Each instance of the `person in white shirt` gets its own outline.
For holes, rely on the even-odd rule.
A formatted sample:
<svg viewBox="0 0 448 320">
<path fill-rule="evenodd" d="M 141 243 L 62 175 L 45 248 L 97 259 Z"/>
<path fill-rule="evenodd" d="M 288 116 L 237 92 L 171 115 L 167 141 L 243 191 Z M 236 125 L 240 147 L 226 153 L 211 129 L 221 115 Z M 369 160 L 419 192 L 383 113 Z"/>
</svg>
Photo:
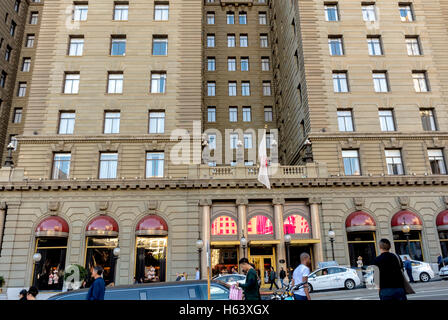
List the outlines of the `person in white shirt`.
<svg viewBox="0 0 448 320">
<path fill-rule="evenodd" d="M 292 286 L 301 284 L 302 283 L 306 283 L 308 280 L 308 276 L 310 273 L 309 264 L 310 266 L 310 255 L 307 253 L 301 253 L 300 258 L 301 264 L 294 270 L 293 275 Z M 297 289 L 299 290 L 294 291 L 294 300 L 311 300 L 309 292 L 308 286 L 307 284 Z"/>
<path fill-rule="evenodd" d="M 199 268 L 196 268 L 196 271 L 195 280 L 200 280 L 200 273 Z"/>
</svg>

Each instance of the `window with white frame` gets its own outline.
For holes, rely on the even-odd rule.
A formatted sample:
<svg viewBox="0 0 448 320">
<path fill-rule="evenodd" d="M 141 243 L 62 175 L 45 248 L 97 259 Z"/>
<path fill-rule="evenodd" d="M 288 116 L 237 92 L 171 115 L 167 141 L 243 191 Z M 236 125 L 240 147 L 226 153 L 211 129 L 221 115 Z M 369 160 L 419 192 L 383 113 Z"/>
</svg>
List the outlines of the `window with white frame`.
<svg viewBox="0 0 448 320">
<path fill-rule="evenodd" d="M 342 154 L 344 169 L 345 175 L 349 176 L 352 175 L 360 175 L 361 173 L 360 168 L 359 155 L 358 150 L 342 150 Z"/>
<path fill-rule="evenodd" d="M 30 19 L 30 24 L 33 25 L 37 25 L 38 23 L 39 13 L 37 12 L 31 12 Z"/>
<path fill-rule="evenodd" d="M 434 114 L 434 110 L 432 109 L 420 109 L 420 115 L 422 123 L 423 129 L 425 131 L 437 131 L 437 128 L 435 119 Z"/>
<path fill-rule="evenodd" d="M 207 122 L 216 122 L 216 107 L 208 107 L 207 110 Z"/>
<path fill-rule="evenodd" d="M 431 169 L 431 173 L 434 174 L 446 174 L 446 166 L 442 149 L 428 149 L 427 151 Z"/>
<path fill-rule="evenodd" d="M 19 97 L 24 97 L 26 96 L 27 88 L 27 83 L 25 82 L 19 82 L 18 86 L 18 90 L 17 95 Z"/>
<path fill-rule="evenodd" d="M 238 108 L 236 107 L 229 107 L 229 122 L 237 122 L 238 120 Z"/>
<path fill-rule="evenodd" d="M 101 152 L 100 157 L 99 179 L 116 179 L 117 177 L 118 157 L 118 153 L 102 153 Z"/>
<path fill-rule="evenodd" d="M 382 52 L 381 37 L 379 36 L 368 36 L 367 39 L 368 49 L 369 55 L 376 56 L 382 55 L 384 53 Z"/>
<path fill-rule="evenodd" d="M 213 34 L 208 34 L 207 37 L 207 47 L 211 48 L 215 47 L 215 35 Z"/>
<path fill-rule="evenodd" d="M 263 48 L 268 48 L 268 35 L 266 34 L 260 34 L 260 47 Z"/>
<path fill-rule="evenodd" d="M 216 94 L 216 83 L 214 82 L 210 82 L 210 80 L 207 84 L 207 95 L 210 96 L 215 96 Z"/>
<path fill-rule="evenodd" d="M 344 132 L 353 132 L 354 130 L 352 112 L 351 110 L 338 110 L 337 113 L 339 131 Z"/>
<path fill-rule="evenodd" d="M 240 47 L 248 47 L 248 36 L 245 34 L 241 34 L 240 37 Z"/>
<path fill-rule="evenodd" d="M 69 153 L 55 153 L 53 157 L 53 162 L 52 179 L 57 180 L 69 179 L 70 170 L 71 154 Z"/>
<path fill-rule="evenodd" d="M 237 149 L 238 141 L 238 134 L 230 134 L 230 148 L 233 149 Z"/>
<path fill-rule="evenodd" d="M 410 22 L 414 21 L 414 16 L 412 6 L 412 4 L 399 4 L 399 8 L 400 16 L 402 22 Z"/>
<path fill-rule="evenodd" d="M 377 71 L 372 73 L 374 88 L 375 92 L 387 92 L 389 91 L 387 77 L 387 73 L 383 71 Z"/>
<path fill-rule="evenodd" d="M 264 109 L 264 118 L 265 122 L 272 122 L 273 120 L 273 108 L 268 106 L 265 106 Z"/>
<path fill-rule="evenodd" d="M 264 25 L 268 24 L 267 23 L 267 16 L 266 12 L 259 12 L 259 24 Z"/>
<path fill-rule="evenodd" d="M 250 82 L 248 81 L 243 81 L 241 85 L 242 87 L 242 96 L 250 96 Z"/>
<path fill-rule="evenodd" d="M 88 5 L 84 5 L 84 4 L 82 5 L 75 5 L 74 7 L 73 16 L 73 20 L 76 21 L 85 21 L 87 20 L 88 12 Z"/>
<path fill-rule="evenodd" d="M 151 93 L 165 93 L 166 89 L 166 73 L 164 72 L 152 72 L 151 75 Z"/>
<path fill-rule="evenodd" d="M 110 94 L 119 94 L 123 93 L 123 85 L 124 77 L 123 73 L 117 73 L 109 73 L 108 76 L 108 89 L 107 93 Z"/>
<path fill-rule="evenodd" d="M 227 46 L 230 47 L 235 47 L 235 35 L 233 34 L 228 34 L 227 37 Z"/>
<path fill-rule="evenodd" d="M 22 72 L 29 72 L 30 70 L 31 62 L 31 58 L 23 58 L 22 67 Z"/>
<path fill-rule="evenodd" d="M 325 4 L 324 7 L 325 13 L 325 17 L 326 21 L 339 21 L 338 6 L 338 4 L 336 3 L 333 3 L 329 4 Z"/>
<path fill-rule="evenodd" d="M 120 112 L 114 111 L 106 111 L 104 114 L 104 134 L 118 134 L 120 131 Z"/>
<path fill-rule="evenodd" d="M 168 37 L 166 36 L 159 35 L 157 36 L 153 36 L 153 49 L 152 54 L 155 56 L 166 56 L 168 53 Z"/>
<path fill-rule="evenodd" d="M 248 133 L 244 134 L 244 148 L 247 149 L 252 149 L 253 147 L 252 135 L 251 133 Z"/>
<path fill-rule="evenodd" d="M 15 108 L 14 111 L 13 118 L 12 122 L 16 124 L 19 123 L 21 123 L 22 120 L 23 110 L 22 108 Z M 1 104 L 1 99 L 0 102 Z"/>
<path fill-rule="evenodd" d="M 30 48 L 34 47 L 35 35 L 33 34 L 28 34 L 26 40 L 26 45 L 24 45 L 28 48 Z"/>
<path fill-rule="evenodd" d="M 236 58 L 232 57 L 229 57 L 228 60 L 228 71 L 236 71 Z"/>
<path fill-rule="evenodd" d="M 125 56 L 126 52 L 126 45 L 127 41 L 125 36 L 112 36 L 111 39 L 111 56 Z"/>
<path fill-rule="evenodd" d="M 227 24 L 235 24 L 235 16 L 234 12 L 227 12 Z"/>
<path fill-rule="evenodd" d="M 247 24 L 247 13 L 245 12 L 240 12 L 239 15 L 239 24 L 243 25 L 244 23 L 244 25 Z"/>
<path fill-rule="evenodd" d="M 60 112 L 58 134 L 72 134 L 74 133 L 75 119 L 75 112 Z"/>
<path fill-rule="evenodd" d="M 210 71 L 216 71 L 216 61 L 215 57 L 208 57 L 207 60 L 207 70 Z"/>
<path fill-rule="evenodd" d="M 329 36 L 328 41 L 328 43 L 330 55 L 335 56 L 339 56 L 344 55 L 343 47 L 342 36 Z"/>
<path fill-rule="evenodd" d="M 152 134 L 159 134 L 164 133 L 165 123 L 165 112 L 161 111 L 152 111 L 150 112 L 149 113 L 149 133 Z"/>
<path fill-rule="evenodd" d="M 229 81 L 228 84 L 228 95 L 231 96 L 236 96 L 237 94 L 237 82 L 233 81 Z"/>
<path fill-rule="evenodd" d="M 415 92 L 428 92 L 429 90 L 426 71 L 413 71 L 412 74 L 413 81 Z"/>
<path fill-rule="evenodd" d="M 207 15 L 207 24 L 211 25 L 215 24 L 215 13 L 213 12 L 208 12 Z"/>
<path fill-rule="evenodd" d="M 418 36 L 406 36 L 405 40 L 406 44 L 407 50 L 408 55 L 413 56 L 418 56 L 422 54 L 419 38 Z"/>
<path fill-rule="evenodd" d="M 69 52 L 69 56 L 82 56 L 83 54 L 84 42 L 84 38 L 82 37 L 70 37 Z"/>
<path fill-rule="evenodd" d="M 116 3 L 114 7 L 114 20 L 119 21 L 127 21 L 128 19 L 128 17 L 129 5 L 124 3 L 120 4 Z"/>
<path fill-rule="evenodd" d="M 266 96 L 271 96 L 271 82 L 269 81 L 263 81 L 262 85 L 263 89 L 263 95 Z"/>
<path fill-rule="evenodd" d="M 247 57 L 241 57 L 241 62 L 240 60 L 241 67 L 241 71 L 246 72 L 244 71 L 249 71 L 249 58 Z"/>
<path fill-rule="evenodd" d="M 261 70 L 264 71 L 269 71 L 270 69 L 270 61 L 269 57 L 262 57 L 261 60 Z"/>
<path fill-rule="evenodd" d="M 157 4 L 156 2 L 154 9 L 154 20 L 157 21 L 167 21 L 169 18 L 169 5 L 167 4 Z"/>
<path fill-rule="evenodd" d="M 348 92 L 347 74 L 348 73 L 344 71 L 338 72 L 340 71 L 337 71 L 333 72 L 333 80 L 334 92 L 340 93 L 344 92 Z"/>
<path fill-rule="evenodd" d="M 388 110 L 380 109 L 378 112 L 379 116 L 381 131 L 395 131 L 395 124 L 393 110 Z"/>
<path fill-rule="evenodd" d="M 369 21 L 371 22 L 376 21 L 376 8 L 375 4 L 363 4 L 362 7 L 362 12 L 363 20 L 365 21 Z"/>
<path fill-rule="evenodd" d="M 404 173 L 402 161 L 401 151 L 398 149 L 394 149 L 392 150 L 385 150 L 385 155 L 387 167 L 388 174 L 391 175 L 403 175 Z"/>
<path fill-rule="evenodd" d="M 147 152 L 146 155 L 146 178 L 164 177 L 164 153 L 162 152 Z"/>
<path fill-rule="evenodd" d="M 243 116 L 243 122 L 250 122 L 251 120 L 251 107 L 244 107 L 242 108 Z"/>
</svg>

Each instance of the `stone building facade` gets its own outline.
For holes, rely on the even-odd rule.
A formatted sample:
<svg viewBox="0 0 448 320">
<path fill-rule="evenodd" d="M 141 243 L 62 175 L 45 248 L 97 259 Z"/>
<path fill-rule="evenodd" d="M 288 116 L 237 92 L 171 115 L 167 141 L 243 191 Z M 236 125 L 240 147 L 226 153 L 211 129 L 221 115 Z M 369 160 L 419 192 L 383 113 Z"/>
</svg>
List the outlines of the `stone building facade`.
<svg viewBox="0 0 448 320">
<path fill-rule="evenodd" d="M 446 57 L 443 53 L 447 29 L 445 1 L 413 1 L 411 5 L 379 1 L 366 7 L 349 1 L 204 0 L 138 1 L 132 2 L 45 0 L 31 4 L 26 16 L 37 13 L 37 24 L 25 26 L 20 59 L 31 58 L 30 72 L 18 71 L 17 82 L 27 82 L 26 96 L 13 98 L 13 107 L 23 108 L 23 122 L 8 126 L 8 133 L 17 134 L 18 150 L 11 152 L 14 164 L 0 169 L 0 274 L 5 277 L 7 288 L 23 288 L 35 283 L 43 290 L 62 290 L 62 282 L 57 280 L 68 265 L 78 264 L 87 268 L 97 264 L 105 266 L 107 283 L 128 284 L 137 281 L 172 281 L 178 273 L 187 272 L 191 278 L 199 265 L 205 278 L 209 245 L 212 274 L 232 269 L 244 255 L 255 264 L 263 281 L 270 266 L 278 269 L 296 266 L 301 252 L 311 253 L 314 269 L 318 262 L 332 260 L 351 266 L 360 255 L 367 265 L 378 252 L 377 239 L 390 238 L 397 253 L 411 255 L 414 259 L 434 262 L 440 252 L 448 256 L 446 153 Z M 272 190 L 257 182 L 260 129 L 274 134 L 267 145 L 271 162 L 269 168 Z M 227 138 L 212 152 L 211 129 Z M 226 134 L 227 129 L 241 129 L 233 142 Z M 25 45 L 30 34 L 35 36 L 33 47 Z M 403 233 L 403 224 L 410 226 L 410 233 Z M 329 239 L 329 230 L 335 231 L 335 239 Z M 254 130 L 250 142 L 246 130 Z M 236 119 L 229 111 L 236 106 Z M 205 244 L 198 251 L 198 238 Z M 224 156 L 237 153 L 230 161 Z M 269 96 L 264 86 L 269 81 Z"/>
</svg>

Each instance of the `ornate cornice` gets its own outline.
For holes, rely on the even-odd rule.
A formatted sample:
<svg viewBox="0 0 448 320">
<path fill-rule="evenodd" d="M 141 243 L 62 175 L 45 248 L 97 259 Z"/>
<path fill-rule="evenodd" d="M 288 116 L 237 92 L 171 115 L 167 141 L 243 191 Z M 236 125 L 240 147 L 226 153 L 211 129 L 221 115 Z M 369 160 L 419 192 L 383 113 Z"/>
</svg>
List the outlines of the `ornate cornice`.
<svg viewBox="0 0 448 320">
<path fill-rule="evenodd" d="M 333 132 L 329 133 L 310 133 L 309 138 L 312 142 L 317 141 L 344 141 L 346 142 L 351 139 L 354 140 L 386 140 L 391 141 L 391 139 L 408 140 L 425 140 L 433 142 L 435 141 L 439 143 L 443 141 L 448 140 L 448 132 L 432 132 L 424 133 L 426 132 L 414 133 L 401 133 L 397 132 L 381 133 L 382 132 L 376 133 L 336 133 Z"/>
</svg>

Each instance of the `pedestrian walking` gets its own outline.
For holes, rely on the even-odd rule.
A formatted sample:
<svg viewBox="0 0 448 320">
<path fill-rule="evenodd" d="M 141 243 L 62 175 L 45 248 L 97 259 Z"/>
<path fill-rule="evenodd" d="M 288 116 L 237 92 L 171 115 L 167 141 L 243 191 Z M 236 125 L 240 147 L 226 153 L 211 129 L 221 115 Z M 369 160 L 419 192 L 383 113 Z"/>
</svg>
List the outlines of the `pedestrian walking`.
<svg viewBox="0 0 448 320">
<path fill-rule="evenodd" d="M 412 274 L 412 263 L 408 258 L 406 255 L 404 258 L 404 267 L 408 276 L 410 283 L 414 283 L 415 282 Z"/>
<path fill-rule="evenodd" d="M 363 260 L 362 256 L 359 256 L 357 262 L 357 266 L 360 270 L 363 266 Z"/>
<path fill-rule="evenodd" d="M 104 279 L 102 277 L 103 272 L 103 268 L 100 266 L 95 266 L 92 271 L 92 278 L 94 278 L 94 280 L 88 291 L 87 298 L 87 300 L 93 301 L 104 300 L 105 290 L 106 287 Z"/>
<path fill-rule="evenodd" d="M 26 301 L 27 299 L 27 293 L 28 293 L 26 289 L 22 289 L 19 294 L 19 301 Z"/>
<path fill-rule="evenodd" d="M 180 275 L 182 274 L 176 273 L 176 280 L 174 281 L 181 281 L 182 276 Z"/>
<path fill-rule="evenodd" d="M 292 287 L 303 283 L 307 283 L 308 279 L 308 275 L 310 274 L 310 268 L 309 268 L 311 260 L 309 254 L 304 252 L 300 256 L 300 260 L 301 264 L 294 270 L 292 278 Z M 305 301 L 307 300 L 311 300 L 309 293 L 308 285 L 306 284 L 301 286 L 298 290 L 294 291 L 294 300 L 301 300 Z"/>
<path fill-rule="evenodd" d="M 284 269 L 283 268 L 282 266 L 281 269 L 279 273 L 279 275 L 282 289 L 285 286 L 284 281 L 284 280 L 286 277 L 286 273 Z"/>
<path fill-rule="evenodd" d="M 38 292 L 39 292 L 37 288 L 33 286 L 31 286 L 28 291 L 27 293 L 26 300 L 36 300 L 36 298 L 38 294 Z"/>
<path fill-rule="evenodd" d="M 180 282 L 181 281 L 186 281 L 187 279 L 187 273 L 185 272 L 181 274 Z"/>
<path fill-rule="evenodd" d="M 437 258 L 438 268 L 439 270 L 445 266 L 443 258 L 441 254 L 439 254 Z"/>
<path fill-rule="evenodd" d="M 199 268 L 197 267 L 196 269 L 195 280 L 200 280 L 201 275 L 200 274 Z"/>
<path fill-rule="evenodd" d="M 279 288 L 276 282 L 277 277 L 277 273 L 275 271 L 274 267 L 273 268 L 272 265 L 270 270 L 269 277 L 270 289 L 271 291 L 274 284 L 276 288 L 279 289 Z"/>
<path fill-rule="evenodd" d="M 261 295 L 260 297 L 258 278 L 257 273 L 254 268 L 249 262 L 247 258 L 242 258 L 239 262 L 241 270 L 246 273 L 246 280 L 244 284 L 237 283 L 235 284 L 243 289 L 244 295 L 245 300 L 261 300 Z"/>
<path fill-rule="evenodd" d="M 380 286 L 379 294 L 380 300 L 407 300 L 404 284 L 403 264 L 400 258 L 396 254 L 390 253 L 391 245 L 390 241 L 387 239 L 380 239 L 379 246 L 381 254 L 373 260 L 373 265 L 377 266 L 379 270 L 379 288 Z"/>
</svg>

